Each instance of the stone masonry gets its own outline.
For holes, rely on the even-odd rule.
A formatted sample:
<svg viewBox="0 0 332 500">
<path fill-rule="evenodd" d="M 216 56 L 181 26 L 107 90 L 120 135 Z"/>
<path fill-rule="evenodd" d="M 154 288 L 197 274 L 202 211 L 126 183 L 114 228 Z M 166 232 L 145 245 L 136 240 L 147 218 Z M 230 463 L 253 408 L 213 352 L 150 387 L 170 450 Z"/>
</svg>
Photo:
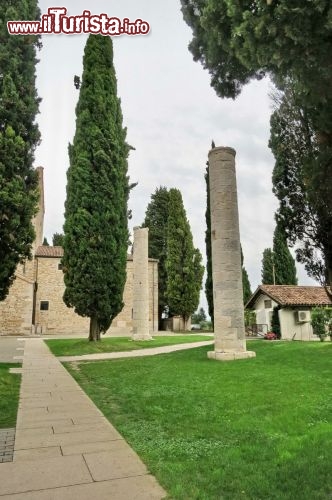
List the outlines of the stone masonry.
<svg viewBox="0 0 332 500">
<path fill-rule="evenodd" d="M 214 320 L 215 350 L 208 353 L 209 358 L 223 361 L 247 358 L 256 356 L 254 352 L 246 351 L 241 264 L 239 225 L 235 165 L 235 150 L 228 147 L 216 147 L 209 151 L 209 172 L 210 194 L 211 227 L 212 262 L 214 309 Z"/>
<path fill-rule="evenodd" d="M 134 227 L 134 242 L 133 265 L 133 332 L 132 336 L 133 340 L 150 340 L 151 338 L 149 331 L 149 283 L 148 260 L 148 228 Z"/>
<path fill-rule="evenodd" d="M 43 168 L 38 166 L 40 196 L 38 212 L 33 221 L 36 237 L 33 247 L 33 259 L 17 267 L 16 278 L 5 300 L 0 302 L 0 335 L 63 334 L 89 334 L 89 319 L 77 315 L 72 308 L 67 308 L 62 299 L 65 288 L 61 266 L 61 258 L 64 250 L 60 247 L 42 246 L 43 236 L 44 202 L 43 179 Z M 127 261 L 127 277 L 123 297 L 124 307 L 117 317 L 113 320 L 111 328 L 108 333 L 121 334 L 131 329 L 133 325 L 133 257 L 128 254 Z M 158 331 L 158 261 L 154 259 L 148 259 L 147 265 L 148 269 L 148 325 L 151 332 Z"/>
</svg>

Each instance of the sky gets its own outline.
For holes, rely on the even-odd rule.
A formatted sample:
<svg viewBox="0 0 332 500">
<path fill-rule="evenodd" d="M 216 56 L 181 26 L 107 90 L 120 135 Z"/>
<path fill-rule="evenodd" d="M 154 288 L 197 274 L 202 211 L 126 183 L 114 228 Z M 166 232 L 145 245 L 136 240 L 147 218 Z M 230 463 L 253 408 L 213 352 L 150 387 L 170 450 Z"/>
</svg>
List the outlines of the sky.
<svg viewBox="0 0 332 500">
<path fill-rule="evenodd" d="M 245 264 L 253 292 L 261 282 L 261 264 L 263 249 L 271 247 L 275 225 L 274 216 L 278 203 L 272 192 L 272 174 L 274 159 L 268 147 L 270 116 L 273 108 L 269 97 L 272 87 L 268 80 L 250 83 L 236 100 L 220 99 L 210 85 L 210 75 L 199 63 L 194 62 L 188 47 L 191 37 L 191 31 L 182 18 L 179 0 L 158 1 L 154 0 L 76 0 L 60 1 L 38 0 L 42 15 L 51 7 L 66 7 L 69 15 L 80 15 L 86 9 L 97 15 L 105 12 L 109 17 L 128 18 L 131 22 L 140 19 L 149 23 L 151 32 L 147 35 L 113 37 L 114 61 L 118 84 L 118 95 L 121 99 L 123 123 L 127 128 L 127 142 L 135 148 L 129 155 L 129 173 L 131 182 L 139 182 L 131 192 L 129 206 L 133 214 L 129 229 L 142 223 L 151 194 L 160 186 L 175 187 L 181 190 L 188 219 L 190 223 L 195 244 L 201 251 L 205 262 L 205 229 L 206 189 L 204 177 L 208 152 L 213 138 L 216 146 L 230 146 L 236 150 L 236 163 L 241 241 Z M 82 61 L 86 35 L 59 35 L 51 34 L 42 36 L 43 49 L 38 53 L 37 88 L 41 101 L 38 119 L 42 141 L 36 152 L 36 165 L 44 166 L 45 202 L 44 233 L 50 243 L 55 232 L 62 232 L 68 161 L 68 144 L 72 142 L 75 131 L 75 108 L 79 95 L 73 84 L 74 75 L 82 76 Z M 303 267 L 297 264 L 299 284 L 317 284 L 307 277 Z M 201 293 L 201 305 L 206 308 L 205 295 Z"/>
</svg>

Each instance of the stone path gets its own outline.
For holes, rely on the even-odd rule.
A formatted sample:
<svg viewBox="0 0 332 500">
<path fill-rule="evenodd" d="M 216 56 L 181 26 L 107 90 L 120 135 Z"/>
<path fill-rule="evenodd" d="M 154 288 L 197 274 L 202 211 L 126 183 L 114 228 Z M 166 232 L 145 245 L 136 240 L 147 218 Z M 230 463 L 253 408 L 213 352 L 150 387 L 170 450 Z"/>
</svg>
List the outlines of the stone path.
<svg viewBox="0 0 332 500">
<path fill-rule="evenodd" d="M 78 498 L 82 500 L 94 499 L 99 500 L 147 500 L 162 499 L 166 494 L 136 454 L 86 395 L 61 364 L 50 352 L 41 339 L 26 339 L 25 343 L 19 408 L 13 462 L 0 463 L 0 500 L 72 500 Z"/>
<path fill-rule="evenodd" d="M 153 356 L 159 354 L 169 353 L 181 350 L 185 350 L 203 346 L 206 346 L 214 344 L 214 340 L 207 341 L 203 341 L 173 345 L 129 351 L 106 353 L 89 354 L 78 356 L 64 356 L 56 358 L 62 362 L 81 361 L 90 361 L 97 360 L 116 359 L 134 357 L 149 356 Z"/>
</svg>

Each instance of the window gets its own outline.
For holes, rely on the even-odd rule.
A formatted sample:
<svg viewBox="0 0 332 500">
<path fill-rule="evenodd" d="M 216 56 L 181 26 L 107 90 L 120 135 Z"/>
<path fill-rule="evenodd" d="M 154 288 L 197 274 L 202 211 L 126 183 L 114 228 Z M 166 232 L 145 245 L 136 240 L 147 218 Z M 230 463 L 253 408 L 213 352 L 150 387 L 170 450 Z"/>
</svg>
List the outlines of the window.
<svg viewBox="0 0 332 500">
<path fill-rule="evenodd" d="M 272 307 L 272 301 L 270 300 L 264 300 L 264 308 L 267 309 L 271 309 Z"/>
<path fill-rule="evenodd" d="M 49 310 L 49 301 L 41 301 L 40 304 L 40 309 L 41 311 L 45 311 Z"/>
<path fill-rule="evenodd" d="M 58 270 L 62 270 L 63 268 L 63 264 L 62 263 L 58 263 Z"/>
</svg>

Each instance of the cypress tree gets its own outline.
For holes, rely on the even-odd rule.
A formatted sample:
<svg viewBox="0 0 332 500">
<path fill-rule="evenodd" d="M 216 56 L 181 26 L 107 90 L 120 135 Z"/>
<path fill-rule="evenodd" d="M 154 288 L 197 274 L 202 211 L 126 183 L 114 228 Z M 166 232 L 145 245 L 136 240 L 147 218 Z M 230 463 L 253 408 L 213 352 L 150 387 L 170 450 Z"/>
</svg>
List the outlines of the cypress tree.
<svg viewBox="0 0 332 500">
<path fill-rule="evenodd" d="M 281 337 L 281 332 L 279 316 L 278 311 L 280 310 L 280 306 L 275 306 L 272 313 L 271 328 L 272 332 L 274 332 L 277 336 L 279 340 Z"/>
<path fill-rule="evenodd" d="M 276 284 L 281 285 L 297 285 L 297 281 L 295 261 L 291 254 L 287 245 L 287 241 L 285 233 L 281 226 L 277 223 L 275 230 L 273 240 L 273 255 L 275 267 L 275 280 Z"/>
<path fill-rule="evenodd" d="M 169 194 L 169 212 L 167 234 L 167 257 L 166 261 L 167 279 L 167 299 L 171 315 L 181 315 L 185 324 L 198 307 L 204 269 L 201 263 L 202 259 L 200 251 L 194 248 L 192 235 L 183 204 L 181 192 L 177 189 L 170 189 Z"/>
<path fill-rule="evenodd" d="M 52 242 L 53 246 L 63 246 L 64 236 L 62 233 L 54 233 L 52 238 Z"/>
<path fill-rule="evenodd" d="M 252 294 L 250 283 L 247 271 L 243 265 L 244 260 L 242 248 L 242 244 L 240 247 L 241 251 L 241 257 L 242 275 L 243 295 L 243 300 L 244 304 L 246 304 L 250 298 Z"/>
<path fill-rule="evenodd" d="M 70 166 L 67 173 L 67 197 L 65 207 L 64 242 L 64 253 L 63 262 L 65 286 L 64 300 L 67 306 L 74 307 L 77 314 L 91 318 L 89 340 L 100 340 L 100 334 L 108 329 L 113 319 L 121 310 L 123 306 L 122 298 L 126 277 L 126 265 L 128 241 L 127 208 L 129 189 L 127 173 L 127 159 L 130 148 L 126 142 L 126 129 L 123 128 L 120 101 L 117 95 L 117 84 L 113 61 L 112 38 L 99 35 L 90 35 L 86 44 L 83 61 L 83 73 L 79 99 L 76 109 L 76 129 L 73 144 L 69 146 Z"/>
<path fill-rule="evenodd" d="M 275 284 L 274 269 L 274 260 L 273 253 L 270 247 L 263 250 L 262 269 L 261 274 L 262 280 L 262 284 Z"/>
<path fill-rule="evenodd" d="M 205 243 L 206 245 L 206 260 L 207 258 L 206 271 L 207 273 L 205 285 L 205 292 L 208 305 L 208 310 L 213 326 L 214 322 L 214 314 L 213 291 L 212 262 L 211 234 L 211 224 L 210 201 L 209 174 L 209 165 L 207 161 L 207 164 L 205 176 L 207 197 L 207 202 L 205 215 L 206 221 Z"/>
<path fill-rule="evenodd" d="M 167 248 L 167 228 L 169 205 L 169 193 L 167 188 L 162 186 L 156 189 L 155 193 L 151 195 L 151 200 L 147 207 L 144 221 L 142 227 L 149 227 L 149 257 L 154 258 L 159 260 L 158 269 L 158 302 L 159 328 L 161 328 L 161 324 L 160 324 L 163 314 L 167 308 L 166 288 L 167 284 L 166 258 Z"/>
<path fill-rule="evenodd" d="M 38 192 L 38 182 L 36 173 L 33 168 L 34 154 L 35 148 L 39 144 L 40 136 L 35 120 L 39 104 L 35 84 L 36 49 L 40 44 L 38 36 L 11 36 L 7 30 L 7 20 L 37 20 L 39 16 L 39 11 L 36 0 L 13 0 L 9 2 L 1 2 L 0 9 L 0 74 L 0 98 L 1 102 L 0 111 L 0 246 L 0 301 L 5 298 L 14 279 L 14 275 L 17 265 L 31 256 L 31 247 L 35 236 L 32 224 L 32 219 L 37 210 Z"/>
</svg>

